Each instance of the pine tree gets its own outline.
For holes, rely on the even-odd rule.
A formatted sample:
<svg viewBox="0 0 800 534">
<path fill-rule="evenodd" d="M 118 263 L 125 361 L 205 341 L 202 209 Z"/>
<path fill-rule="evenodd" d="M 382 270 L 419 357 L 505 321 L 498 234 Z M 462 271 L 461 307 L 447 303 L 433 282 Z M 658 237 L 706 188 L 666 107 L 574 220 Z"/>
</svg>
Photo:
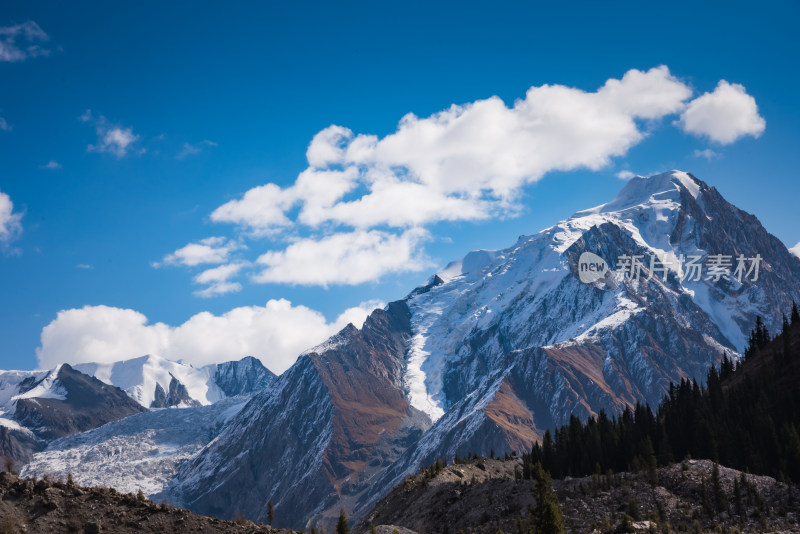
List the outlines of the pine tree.
<svg viewBox="0 0 800 534">
<path fill-rule="evenodd" d="M 336 527 L 336 534 L 349 534 L 350 529 L 344 509 L 343 510 L 343 506 L 340 510 L 340 515 Z"/>
<path fill-rule="evenodd" d="M 712 484 L 714 495 L 714 503 L 717 514 L 727 509 L 727 500 L 721 485 L 719 466 L 715 461 L 712 470 Z"/>
<path fill-rule="evenodd" d="M 552 487 L 552 480 L 550 474 L 543 470 L 541 463 L 537 463 L 532 470 L 532 474 L 536 485 L 533 491 L 536 502 L 536 506 L 533 511 L 534 529 L 537 534 L 565 534 L 563 518 L 559 505 L 557 497 Z"/>
<path fill-rule="evenodd" d="M 274 505 L 271 499 L 268 503 L 268 519 L 270 527 L 273 523 L 274 519 Z"/>
<path fill-rule="evenodd" d="M 798 308 L 797 305 L 794 301 L 793 304 L 791 314 L 791 324 L 798 324 L 798 321 L 800 321 L 800 313 L 798 312 Z"/>
</svg>

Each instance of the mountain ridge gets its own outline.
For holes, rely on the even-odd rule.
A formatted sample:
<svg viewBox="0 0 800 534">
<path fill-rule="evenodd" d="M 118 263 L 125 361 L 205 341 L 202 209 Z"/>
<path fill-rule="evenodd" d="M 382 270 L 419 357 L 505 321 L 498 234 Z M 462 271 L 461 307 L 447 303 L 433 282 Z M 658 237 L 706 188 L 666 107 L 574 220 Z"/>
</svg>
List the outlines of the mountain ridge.
<svg viewBox="0 0 800 534">
<path fill-rule="evenodd" d="M 387 489 L 439 456 L 449 458 L 472 451 L 526 450 L 549 428 L 565 423 L 572 414 L 584 419 L 601 411 L 618 412 L 638 401 L 657 403 L 670 383 L 685 378 L 703 378 L 710 365 L 719 362 L 725 352 L 737 357 L 755 317 L 786 306 L 792 299 L 800 300 L 800 262 L 752 216 L 729 204 L 716 190 L 686 172 L 675 171 L 629 181 L 613 201 L 581 212 L 533 236 L 522 236 L 513 247 L 496 251 L 474 251 L 436 274 L 387 309 L 405 306 L 409 314 L 404 345 L 389 352 L 402 377 L 382 376 L 382 385 L 401 393 L 409 408 L 427 416 L 429 424 L 416 424 L 413 442 L 374 470 L 363 487 L 363 459 L 355 464 L 339 464 L 347 484 L 331 484 L 333 493 L 317 500 L 310 494 L 299 500 L 291 496 L 306 483 L 272 471 L 247 476 L 263 476 L 273 481 L 246 510 L 221 507 L 214 514 L 264 514 L 258 502 L 276 501 L 278 508 L 290 506 L 294 526 L 330 525 L 340 503 L 355 517 L 361 517 Z M 208 501 L 222 462 L 249 449 L 252 444 L 242 437 L 254 433 L 281 433 L 280 427 L 264 423 L 264 410 L 255 401 L 243 409 L 234 430 L 226 432 L 179 472 L 174 484 L 188 504 L 195 503 L 196 488 Z M 697 254 L 704 260 L 716 254 L 762 256 L 760 279 L 736 281 L 732 270 L 727 279 L 685 279 L 676 268 L 660 272 L 643 265 L 641 279 L 621 276 L 620 256 L 651 255 L 666 260 Z M 319 391 L 343 388 L 357 397 L 366 391 L 348 375 L 364 371 L 341 358 L 359 338 L 358 329 L 345 329 L 319 350 L 341 357 L 325 360 L 311 350 L 294 365 L 309 370 L 309 363 L 331 365 L 337 379 L 331 389 L 315 370 Z M 616 276 L 585 285 L 578 278 L 578 260 L 585 251 L 604 257 Z M 359 410 L 331 402 L 332 396 L 321 395 L 313 417 L 320 432 L 348 409 L 352 418 Z M 292 446 L 322 451 L 319 440 L 300 441 Z M 254 501 L 251 488 L 246 496 L 236 491 L 228 496 L 229 502 L 242 502 L 233 495 Z M 376 411 L 388 409 L 391 403 L 369 406 Z M 369 459 L 371 450 L 369 445 L 361 454 Z M 387 313 L 378 309 L 371 318 Z M 769 317 L 770 326 L 779 318 Z"/>
</svg>

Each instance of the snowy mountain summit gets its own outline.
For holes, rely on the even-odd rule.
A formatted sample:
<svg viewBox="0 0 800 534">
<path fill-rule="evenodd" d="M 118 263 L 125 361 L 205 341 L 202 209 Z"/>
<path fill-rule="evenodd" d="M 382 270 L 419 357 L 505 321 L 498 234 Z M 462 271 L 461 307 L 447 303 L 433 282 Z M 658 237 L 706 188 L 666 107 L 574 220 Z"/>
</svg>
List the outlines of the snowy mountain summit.
<svg viewBox="0 0 800 534">
<path fill-rule="evenodd" d="M 773 332 L 793 300 L 800 301 L 800 261 L 753 216 L 726 202 L 719 192 L 686 172 L 674 171 L 630 180 L 612 201 L 577 214 L 532 236 L 524 236 L 506 250 L 476 251 L 449 265 L 403 299 L 372 313 L 360 331 L 348 326 L 334 340 L 304 354 L 264 392 L 258 394 L 208 446 L 181 467 L 165 495 L 200 512 L 231 517 L 240 512 L 255 520 L 267 517 L 264 503 L 272 500 L 282 518 L 296 528 L 333 521 L 342 501 L 357 518 L 398 481 L 437 457 L 528 449 L 548 428 L 605 411 L 612 414 L 640 400 L 656 405 L 672 382 L 685 378 L 703 379 L 709 366 L 727 354 L 739 354 L 758 315 Z"/>
<path fill-rule="evenodd" d="M 197 368 L 181 362 L 172 361 L 153 355 L 148 355 L 118 362 L 77 364 L 75 369 L 123 390 L 144 407 L 148 408 L 189 407 L 210 405 L 224 398 L 247 394 L 264 389 L 276 376 L 257 359 L 250 356 L 241 360 L 209 365 Z"/>
</svg>

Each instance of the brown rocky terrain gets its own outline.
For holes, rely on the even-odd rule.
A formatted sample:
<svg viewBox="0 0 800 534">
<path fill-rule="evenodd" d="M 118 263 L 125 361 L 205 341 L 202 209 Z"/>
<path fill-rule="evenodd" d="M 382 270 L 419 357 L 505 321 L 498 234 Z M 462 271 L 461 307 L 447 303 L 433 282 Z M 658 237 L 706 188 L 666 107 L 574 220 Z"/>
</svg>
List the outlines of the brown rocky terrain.
<svg viewBox="0 0 800 534">
<path fill-rule="evenodd" d="M 4 471 L 0 476 L 0 533 L 6 534 L 27 533 L 31 534 L 40 533 L 54 534 L 61 533 L 171 533 L 175 532 L 292 534 L 291 530 L 281 530 L 244 520 L 228 521 L 195 514 L 186 510 L 155 503 L 140 496 L 120 493 L 111 488 L 85 488 L 63 481 L 25 479 Z"/>
<path fill-rule="evenodd" d="M 620 473 L 554 481 L 554 488 L 559 498 L 567 533 L 636 532 L 800 532 L 800 488 L 780 483 L 769 477 L 745 474 L 743 485 L 741 472 L 720 466 L 718 492 L 713 487 L 713 462 L 706 460 L 689 460 L 658 470 L 654 481 L 645 474 Z M 367 533 L 373 524 L 379 532 L 408 529 L 418 533 L 458 532 L 495 534 L 499 529 L 506 533 L 528 532 L 528 518 L 535 501 L 532 495 L 534 482 L 521 479 L 522 461 L 513 457 L 507 460 L 479 458 L 465 463 L 448 465 L 432 476 L 423 473 L 407 478 L 382 500 L 355 529 L 356 534 Z"/>
<path fill-rule="evenodd" d="M 29 398 L 19 399 L 16 403 L 15 419 L 24 426 L 32 430 L 40 438 L 51 439 L 86 431 L 146 410 L 119 388 L 106 384 L 95 378 L 77 371 L 67 364 L 63 364 L 59 368 L 56 379 L 65 393 L 65 399 L 47 398 Z M 20 385 L 23 391 L 35 387 L 38 383 L 31 381 Z"/>
</svg>

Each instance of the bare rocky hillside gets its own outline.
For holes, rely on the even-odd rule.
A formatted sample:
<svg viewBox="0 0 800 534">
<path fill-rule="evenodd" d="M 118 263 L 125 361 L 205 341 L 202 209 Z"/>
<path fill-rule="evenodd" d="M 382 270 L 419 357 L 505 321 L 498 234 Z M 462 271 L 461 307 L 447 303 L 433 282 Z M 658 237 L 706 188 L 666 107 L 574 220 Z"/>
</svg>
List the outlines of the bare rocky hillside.
<svg viewBox="0 0 800 534">
<path fill-rule="evenodd" d="M 749 475 L 720 466 L 718 484 L 714 484 L 714 464 L 707 460 L 689 460 L 657 471 L 657 480 L 649 480 L 646 474 L 621 473 L 555 481 L 554 488 L 559 498 L 567 532 L 578 533 L 632 532 L 800 532 L 800 489 L 780 483 L 769 477 Z M 458 532 L 495 534 L 499 529 L 506 533 L 527 533 L 530 510 L 536 504 L 532 495 L 534 482 L 521 479 L 522 461 L 516 458 L 504 460 L 482 458 L 446 466 L 433 476 L 421 474 L 407 478 L 373 508 L 356 530 L 357 534 L 368 532 L 373 524 L 381 532 L 404 528 L 420 533 Z"/>
<path fill-rule="evenodd" d="M 6 534 L 25 533 L 44 533 L 48 534 L 67 533 L 162 533 L 185 532 L 246 534 L 244 533 L 293 534 L 291 530 L 279 530 L 245 520 L 227 521 L 195 514 L 186 510 L 157 504 L 140 496 L 120 493 L 110 488 L 84 488 L 62 481 L 23 479 L 12 473 L 0 473 L 0 533 Z"/>
</svg>

